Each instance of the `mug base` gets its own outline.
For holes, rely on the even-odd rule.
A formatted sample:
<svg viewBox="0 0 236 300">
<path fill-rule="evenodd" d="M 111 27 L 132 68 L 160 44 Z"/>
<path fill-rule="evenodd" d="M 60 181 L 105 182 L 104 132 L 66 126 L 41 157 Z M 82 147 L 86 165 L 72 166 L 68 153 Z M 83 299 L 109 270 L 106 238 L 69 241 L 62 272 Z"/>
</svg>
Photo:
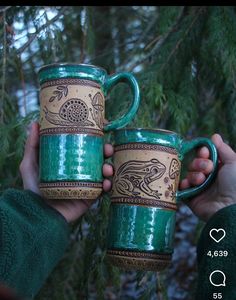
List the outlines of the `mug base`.
<svg viewBox="0 0 236 300">
<path fill-rule="evenodd" d="M 131 270 L 152 271 L 161 271 L 165 269 L 170 266 L 171 262 L 172 254 L 158 254 L 143 252 L 115 250 L 108 250 L 107 252 L 107 256 L 111 263 L 115 266 L 120 268 L 124 270 Z"/>
<path fill-rule="evenodd" d="M 97 198 L 101 195 L 102 191 L 102 183 L 88 182 L 78 182 L 60 181 L 58 182 L 53 182 L 41 183 L 39 184 L 39 188 L 42 194 L 42 196 L 48 199 L 61 200 L 78 200 L 82 199 L 85 200 L 93 200 Z"/>
</svg>

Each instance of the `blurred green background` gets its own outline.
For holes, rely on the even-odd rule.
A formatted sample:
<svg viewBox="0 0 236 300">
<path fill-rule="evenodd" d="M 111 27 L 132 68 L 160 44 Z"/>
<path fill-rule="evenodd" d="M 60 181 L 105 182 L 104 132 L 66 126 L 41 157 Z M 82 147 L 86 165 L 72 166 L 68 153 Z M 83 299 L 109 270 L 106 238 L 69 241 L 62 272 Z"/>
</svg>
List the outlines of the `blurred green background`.
<svg viewBox="0 0 236 300">
<path fill-rule="evenodd" d="M 39 68 L 43 65 L 55 62 L 89 63 L 104 67 L 109 74 L 121 71 L 133 72 L 139 83 L 141 92 L 141 106 L 136 117 L 129 126 L 160 128 L 176 131 L 186 138 L 201 136 L 209 137 L 217 131 L 234 148 L 236 144 L 236 103 L 235 99 L 236 87 L 236 7 L 230 6 L 0 6 L 0 153 L 0 193 L 8 187 L 23 188 L 19 172 L 19 165 L 22 158 L 27 131 L 31 122 L 38 119 L 39 109 L 39 86 L 37 74 Z M 175 250 L 171 267 L 167 270 L 159 273 L 149 272 L 124 272 L 112 267 L 106 259 L 106 232 L 109 208 L 109 195 L 104 195 L 90 211 L 71 228 L 71 245 L 39 294 L 36 300 L 85 299 L 149 299 L 189 300 L 193 298 L 197 272 L 196 263 L 196 244 L 202 225 L 185 205 L 179 204 L 176 229 Z M 106 119 L 113 119 L 124 112 L 128 106 L 130 95 L 126 84 L 119 84 L 107 98 L 106 109 Z M 108 134 L 105 139 L 112 142 L 112 135 Z"/>
</svg>

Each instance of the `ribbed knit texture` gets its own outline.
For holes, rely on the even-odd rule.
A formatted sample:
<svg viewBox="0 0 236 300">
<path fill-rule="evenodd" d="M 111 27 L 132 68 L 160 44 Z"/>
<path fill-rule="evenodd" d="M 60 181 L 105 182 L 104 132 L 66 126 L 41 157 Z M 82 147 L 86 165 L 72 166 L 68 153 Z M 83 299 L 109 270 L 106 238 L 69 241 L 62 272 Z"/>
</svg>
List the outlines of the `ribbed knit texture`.
<svg viewBox="0 0 236 300">
<path fill-rule="evenodd" d="M 0 199 L 0 282 L 5 284 L 16 291 L 18 295 L 26 299 L 32 299 L 37 293 L 44 283 L 46 279 L 63 255 L 66 248 L 69 242 L 69 227 L 66 221 L 61 214 L 46 204 L 42 198 L 33 192 L 24 190 L 9 189 L 5 191 Z M 208 221 L 201 234 L 198 244 L 198 286 L 196 294 L 196 300 L 206 300 L 213 299 L 213 293 L 222 293 L 223 299 L 232 300 L 236 300 L 236 205 L 232 205 L 219 211 Z M 220 270 L 225 273 L 226 279 L 226 287 L 213 287 L 209 280 L 210 273 L 216 270 Z M 218 243 L 213 240 L 208 234 L 212 228 L 223 228 L 226 232 L 225 238 Z M 228 250 L 228 257 L 211 257 L 207 256 L 208 251 L 214 252 L 216 250 Z"/>
<path fill-rule="evenodd" d="M 17 294 L 25 299 L 32 299 L 37 293 L 54 267 L 62 257 L 69 242 L 69 228 L 68 224 L 62 215 L 45 203 L 43 199 L 38 195 L 28 190 L 7 189 L 0 198 L 0 282 L 5 284 L 15 290 Z"/>
<path fill-rule="evenodd" d="M 198 256 L 198 277 L 199 275 L 198 286 L 196 296 L 196 300 L 208 300 L 213 299 L 213 293 L 222 293 L 222 299 L 227 300 L 236 300 L 236 205 L 232 205 L 218 211 L 207 223 L 202 232 L 199 240 L 197 252 Z M 220 270 L 226 275 L 226 286 L 214 286 L 210 283 L 209 278 L 210 274 L 216 270 Z M 210 230 L 214 228 L 218 229 L 221 228 L 225 230 L 226 235 L 219 243 L 215 242 L 209 235 Z M 213 257 L 207 256 L 208 251 L 214 252 L 216 250 L 228 250 L 228 257 Z M 222 275 L 218 276 L 216 273 L 212 277 L 216 285 L 222 282 Z"/>
</svg>

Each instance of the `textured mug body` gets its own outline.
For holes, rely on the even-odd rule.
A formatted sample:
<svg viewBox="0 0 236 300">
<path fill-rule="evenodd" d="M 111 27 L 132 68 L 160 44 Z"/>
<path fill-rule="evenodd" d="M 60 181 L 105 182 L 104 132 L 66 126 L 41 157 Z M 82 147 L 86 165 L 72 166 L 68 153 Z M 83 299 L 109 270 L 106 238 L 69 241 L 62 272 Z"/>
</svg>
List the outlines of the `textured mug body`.
<svg viewBox="0 0 236 300">
<path fill-rule="evenodd" d="M 107 254 L 114 265 L 126 269 L 151 270 L 159 271 L 164 269 L 170 264 L 174 246 L 175 223 L 177 206 L 177 202 L 183 195 L 178 190 L 181 168 L 181 162 L 185 153 L 198 145 L 207 145 L 214 157 L 214 167 L 217 161 L 215 156 L 216 150 L 210 140 L 203 138 L 199 138 L 189 142 L 185 141 L 176 133 L 164 130 L 138 129 L 122 129 L 115 132 L 114 174 L 108 230 L 107 247 Z M 188 195 L 200 192 L 199 191 L 188 189 Z"/>
<path fill-rule="evenodd" d="M 104 159 L 103 151 L 104 135 L 105 98 L 110 79 L 104 69 L 92 65 L 74 64 L 54 64 L 42 67 L 39 71 L 40 93 L 40 154 L 39 158 L 40 174 L 40 188 L 42 195 L 49 199 L 95 199 L 102 193 L 102 167 Z M 124 123 L 129 122 L 136 112 L 133 111 L 132 116 L 128 116 Z M 124 125 L 120 123 L 120 128 Z M 136 109 L 138 105 L 136 102 Z"/>
</svg>

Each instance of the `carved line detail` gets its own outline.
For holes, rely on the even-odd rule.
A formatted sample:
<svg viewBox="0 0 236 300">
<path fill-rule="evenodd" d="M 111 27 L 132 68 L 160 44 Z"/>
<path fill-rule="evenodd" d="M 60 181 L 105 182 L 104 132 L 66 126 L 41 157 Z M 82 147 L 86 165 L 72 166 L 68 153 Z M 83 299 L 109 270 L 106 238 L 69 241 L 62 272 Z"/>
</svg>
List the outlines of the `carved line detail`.
<svg viewBox="0 0 236 300">
<path fill-rule="evenodd" d="M 136 258 L 122 257 L 110 255 L 108 254 L 109 259 L 110 259 L 113 264 L 114 265 L 120 268 L 133 270 L 133 269 L 149 271 L 159 271 L 163 270 L 169 266 L 171 262 L 171 260 L 167 260 L 157 259 L 158 260 L 147 258 L 141 258 L 143 259 Z"/>
<path fill-rule="evenodd" d="M 41 85 L 41 89 L 42 89 L 53 86 L 62 85 L 76 85 L 89 86 L 97 88 L 101 88 L 100 84 L 97 83 L 93 81 L 83 79 L 69 78 L 63 78 L 65 79 L 61 79 L 51 80 L 46 82 Z"/>
<path fill-rule="evenodd" d="M 102 130 L 104 125 L 104 100 L 103 95 L 99 92 L 98 92 L 92 97 L 91 93 L 90 95 L 89 93 L 90 100 L 91 98 L 91 103 L 93 107 L 93 109 L 90 108 L 90 109 L 92 116 L 93 119 L 98 127 Z"/>
<path fill-rule="evenodd" d="M 89 128 L 85 128 L 79 127 L 81 128 L 75 127 L 54 127 L 56 128 L 51 128 L 41 129 L 40 131 L 40 135 L 55 134 L 67 133 L 76 134 L 88 134 L 98 136 L 102 136 L 104 135 L 103 131 L 96 129 Z"/>
<path fill-rule="evenodd" d="M 157 191 L 159 190 L 153 190 L 149 185 L 154 181 L 161 178 L 165 172 L 166 168 L 164 164 L 154 158 L 147 161 L 131 160 L 122 164 L 118 169 L 115 176 L 114 180 L 116 188 L 119 194 L 125 195 L 133 197 L 140 195 L 141 192 L 149 196 L 159 199 L 163 195 Z"/>
<path fill-rule="evenodd" d="M 42 194 L 45 198 L 52 199 L 77 199 L 77 200 L 81 198 L 86 199 L 95 199 L 99 197 L 102 191 L 102 186 L 100 189 L 96 188 L 83 188 L 85 187 L 77 188 L 73 188 L 75 187 L 64 189 L 66 188 L 44 188 L 40 187 L 40 190 Z"/>
<path fill-rule="evenodd" d="M 180 171 L 180 164 L 178 160 L 174 158 L 173 158 L 170 165 L 169 170 L 169 177 L 172 179 L 176 179 L 177 176 L 178 178 Z"/>
<path fill-rule="evenodd" d="M 122 203 L 140 205 L 144 205 L 154 207 L 159 207 L 173 210 L 177 210 L 177 205 L 168 202 L 155 200 L 151 199 L 139 198 L 134 198 L 116 197 L 112 197 L 111 200 L 112 203 Z"/>
<path fill-rule="evenodd" d="M 172 256 L 171 254 L 160 254 L 144 252 L 131 251 L 113 250 L 109 250 L 111 249 L 107 250 L 107 254 L 112 255 L 124 256 L 140 258 L 151 258 L 155 259 L 170 260 Z"/>
<path fill-rule="evenodd" d="M 67 187 L 89 187 L 98 188 L 102 188 L 102 183 L 88 182 L 76 182 L 64 181 L 62 182 L 49 182 L 39 183 L 39 187 L 42 188 L 50 188 Z"/>
<path fill-rule="evenodd" d="M 43 110 L 45 114 L 45 119 L 50 123 L 55 125 L 66 126 L 80 127 L 81 126 L 95 126 L 92 122 L 88 120 L 89 114 L 88 106 L 86 104 L 83 100 L 76 98 L 72 98 L 68 100 L 60 107 L 59 113 L 56 113 L 49 111 L 47 107 L 45 106 Z"/>
<path fill-rule="evenodd" d="M 116 146 L 115 147 L 115 151 L 130 150 L 156 150 L 166 152 L 172 154 L 178 154 L 177 150 L 171 147 L 167 147 L 159 145 L 154 144 L 138 143 L 127 143 L 129 144 L 124 144 Z"/>
</svg>

